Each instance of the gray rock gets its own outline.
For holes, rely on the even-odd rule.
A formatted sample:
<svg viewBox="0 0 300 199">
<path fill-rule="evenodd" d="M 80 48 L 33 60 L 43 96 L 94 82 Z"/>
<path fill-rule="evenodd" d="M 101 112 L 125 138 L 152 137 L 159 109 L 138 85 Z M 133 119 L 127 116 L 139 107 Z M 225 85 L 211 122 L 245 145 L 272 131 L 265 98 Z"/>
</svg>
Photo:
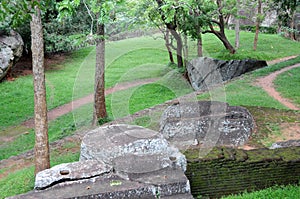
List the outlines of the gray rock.
<svg viewBox="0 0 300 199">
<path fill-rule="evenodd" d="M 192 198 L 189 181 L 184 174 L 186 167 L 186 160 L 184 155 L 180 153 L 178 149 L 169 146 L 168 142 L 157 132 L 137 126 L 123 125 L 113 125 L 98 128 L 86 134 L 83 139 L 81 153 L 79 162 L 58 165 L 52 168 L 38 173 L 36 177 L 35 190 L 28 193 L 11 197 L 15 199 L 20 198 L 41 198 L 45 199 L 56 198 L 128 198 L 132 199 L 136 198 Z"/>
<path fill-rule="evenodd" d="M 160 125 L 160 131 L 167 140 L 177 147 L 182 149 L 182 148 L 190 145 L 199 144 L 205 147 L 220 146 L 224 145 L 229 146 L 239 146 L 244 144 L 250 136 L 254 127 L 254 121 L 248 110 L 242 107 L 229 106 L 227 103 L 206 101 L 199 101 L 197 102 L 189 102 L 172 105 L 165 110 L 161 118 Z"/>
<path fill-rule="evenodd" d="M 35 184 L 35 189 L 43 189 L 51 186 L 57 183 L 65 181 L 72 181 L 90 178 L 106 174 L 112 171 L 112 167 L 100 161 L 92 160 L 88 160 L 86 161 L 67 163 L 58 165 L 40 172 L 36 175 Z"/>
<path fill-rule="evenodd" d="M 22 55 L 24 43 L 21 37 L 17 32 L 13 31 L 12 30 L 9 36 L 1 35 L 0 36 L 0 80 L 1 80 L 5 77 L 7 73 L 14 65 L 19 59 Z"/>
<path fill-rule="evenodd" d="M 130 176 L 131 180 L 124 179 L 114 174 L 110 175 L 77 181 L 58 184 L 53 187 L 43 190 L 34 190 L 28 193 L 11 197 L 9 199 L 35 199 L 39 198 L 44 199 L 62 199 L 97 198 L 121 198 L 134 199 L 177 198 L 192 198 L 190 191 L 190 185 L 188 180 L 181 169 L 166 168 L 166 169 L 148 173 L 137 174 L 133 174 Z"/>
<path fill-rule="evenodd" d="M 138 126 L 122 125 L 112 125 L 110 126 L 101 127 L 90 132 L 84 137 L 81 146 L 80 161 L 87 160 L 100 160 L 110 165 L 113 165 L 116 171 L 122 173 L 137 173 L 154 171 L 168 167 L 179 167 L 185 171 L 186 169 L 186 160 L 184 155 L 180 153 L 177 148 L 170 147 L 166 139 L 163 138 L 162 135 L 155 131 Z"/>
<path fill-rule="evenodd" d="M 206 57 L 200 57 L 190 61 L 187 65 L 188 76 L 192 85 L 195 90 L 205 90 L 212 86 L 225 82 L 239 76 L 243 74 L 263 67 L 267 65 L 266 61 L 254 60 L 249 59 L 245 60 L 236 60 L 226 61 L 214 59 Z"/>
<path fill-rule="evenodd" d="M 284 148 L 289 147 L 300 146 L 300 140 L 289 140 L 287 141 L 277 142 L 272 144 L 270 148 L 271 149 Z"/>
</svg>

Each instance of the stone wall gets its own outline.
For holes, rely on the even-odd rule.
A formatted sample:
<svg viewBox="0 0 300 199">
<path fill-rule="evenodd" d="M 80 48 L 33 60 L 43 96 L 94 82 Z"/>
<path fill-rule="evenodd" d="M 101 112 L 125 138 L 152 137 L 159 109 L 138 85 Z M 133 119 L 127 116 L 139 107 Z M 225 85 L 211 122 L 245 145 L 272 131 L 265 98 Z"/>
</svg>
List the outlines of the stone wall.
<svg viewBox="0 0 300 199">
<path fill-rule="evenodd" d="M 246 190 L 257 190 L 276 185 L 294 184 L 299 183 L 300 177 L 300 147 L 293 147 L 289 148 L 284 148 L 273 150 L 265 149 L 261 149 L 246 151 L 237 149 L 223 148 L 215 148 L 204 158 L 198 158 L 199 154 L 199 150 L 190 150 L 185 153 L 188 160 L 188 165 L 186 175 L 190 181 L 191 185 L 191 190 L 194 197 L 201 195 L 207 197 L 217 198 L 226 195 L 242 192 Z"/>
</svg>

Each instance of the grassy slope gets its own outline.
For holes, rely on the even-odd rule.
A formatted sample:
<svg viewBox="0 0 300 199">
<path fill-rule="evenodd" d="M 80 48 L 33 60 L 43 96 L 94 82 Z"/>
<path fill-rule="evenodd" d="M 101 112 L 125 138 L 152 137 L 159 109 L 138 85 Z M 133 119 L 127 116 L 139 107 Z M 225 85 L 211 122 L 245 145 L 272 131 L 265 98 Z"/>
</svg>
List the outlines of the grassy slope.
<svg viewBox="0 0 300 199">
<path fill-rule="evenodd" d="M 81 97 L 93 91 L 93 73 L 95 61 L 95 49 L 91 46 L 90 48 L 82 49 L 73 53 L 71 57 L 64 62 L 57 66 L 60 70 L 52 70 L 46 72 L 48 100 L 48 108 L 51 109 L 71 101 L 72 99 Z M 108 43 L 106 51 L 107 69 L 106 77 L 107 87 L 113 86 L 121 77 L 125 82 L 124 74 L 128 74 L 132 68 L 144 66 L 148 71 L 151 65 L 165 65 L 168 61 L 167 52 L 165 51 L 163 42 L 160 38 L 155 40 L 150 37 L 143 37 L 141 38 L 131 39 L 115 42 Z M 213 35 L 208 34 L 203 36 L 205 56 L 209 56 L 222 59 L 228 59 L 253 58 L 269 60 L 277 58 L 297 54 L 300 50 L 300 44 L 283 38 L 276 35 L 262 35 L 261 33 L 257 51 L 252 51 L 252 41 L 253 33 L 242 32 L 241 37 L 241 47 L 235 56 L 230 55 Z M 15 82 L 4 82 L 0 84 L 0 90 L 1 96 L 0 105 L 1 109 L 0 114 L 0 131 L 8 127 L 19 123 L 29 118 L 33 117 L 33 95 L 32 80 L 31 76 L 17 78 Z M 128 62 L 123 62 L 123 56 L 131 56 L 132 51 L 136 51 L 140 53 L 139 57 L 130 59 Z M 190 51 L 191 58 L 195 56 L 195 44 L 190 44 Z M 228 36 L 233 40 L 234 31 L 228 31 Z"/>
<path fill-rule="evenodd" d="M 292 99 L 292 101 L 300 107 L 300 86 L 299 88 L 300 82 L 300 68 L 295 68 L 295 69 L 288 71 L 278 76 L 275 80 L 276 89 L 285 97 L 291 99 Z M 285 81 L 288 79 L 289 79 L 289 81 Z"/>
<path fill-rule="evenodd" d="M 124 41 L 109 43 L 107 58 L 109 65 L 107 69 L 107 83 L 108 87 L 120 81 L 128 81 L 140 78 L 156 77 L 166 73 L 167 69 L 155 70 L 168 62 L 166 54 L 164 54 L 163 43 L 157 40 L 153 42 L 152 38 L 138 38 Z M 74 98 L 80 97 L 84 92 L 88 93 L 93 90 L 87 86 L 92 84 L 90 76 L 92 72 L 95 53 L 93 48 L 86 48 L 73 53 L 72 57 L 60 66 L 61 70 L 47 72 L 49 101 L 51 108 L 67 102 Z M 261 38 L 267 43 L 260 42 L 258 52 L 251 51 L 252 33 L 242 33 L 242 39 L 243 45 L 236 56 L 229 56 L 216 39 L 210 35 L 204 35 L 206 55 L 218 58 L 245 58 L 249 57 L 260 58 L 269 60 L 281 57 L 292 55 L 299 52 L 300 45 L 274 35 L 261 35 Z M 32 95 L 31 77 L 23 77 L 18 79 L 19 83 L 11 82 L 6 82 L 0 85 L 0 91 L 4 91 L 8 100 L 1 99 L 1 107 L 7 107 L 5 117 L 11 113 L 10 120 L 5 121 L 4 115 L 0 115 L 0 123 L 8 126 L 17 124 L 27 118 L 32 116 L 32 106 L 30 109 L 32 99 Z M 178 91 L 172 87 L 167 89 L 165 85 L 153 84 L 133 89 L 134 93 L 130 100 L 132 104 L 129 112 L 132 113 L 140 109 L 153 105 L 153 100 L 161 99 L 154 103 L 160 103 L 164 100 L 180 95 Z M 248 99 L 254 96 L 259 100 L 252 100 L 253 105 L 260 105 L 264 106 L 265 100 L 271 100 L 254 87 L 248 91 L 248 96 L 246 89 L 251 81 L 243 80 L 239 80 L 235 84 L 226 86 L 226 96 L 232 104 L 246 105 L 249 104 Z M 58 139 L 72 133 L 76 128 L 72 114 L 67 114 L 50 123 L 50 141 Z M 6 178 L 0 180 L 0 192 L 6 195 L 10 195 L 24 192 L 32 188 L 32 182 L 28 188 L 28 183 L 14 186 L 19 191 L 7 190 L 4 185 L 8 182 L 13 182 L 17 178 L 21 179 L 25 182 L 32 180 L 32 175 L 26 177 L 22 174 L 30 171 L 29 169 L 18 174 L 13 173 Z M 73 95 L 72 92 L 75 86 L 83 84 L 85 89 L 79 90 L 79 95 Z M 57 163 L 63 162 L 63 159 L 70 157 L 69 161 L 77 160 L 78 156 L 70 154 L 57 161 Z M 86 111 L 91 109 L 88 104 L 85 108 L 77 110 L 78 115 L 87 115 Z M 21 145 L 21 152 L 27 149 L 22 148 L 24 140 L 23 138 L 19 140 L 19 144 L 15 144 L 8 150 L 2 152 L 12 151 L 16 145 Z M 241 89 L 245 92 L 240 97 L 236 97 L 232 94 L 231 98 L 229 93 L 236 93 L 237 89 Z M 17 104 L 21 104 L 19 108 L 13 110 L 10 106 L 10 101 L 16 101 Z M 149 98 L 148 102 L 139 107 L 132 106 Z M 33 132 L 24 136 L 30 137 L 31 143 L 28 149 L 32 147 Z M 274 48 L 281 48 L 281 45 L 290 47 L 288 49 L 274 50 Z M 271 106 L 279 108 L 284 108 L 274 102 Z M 122 68 L 123 74 L 118 74 L 116 68 Z M 11 90 L 16 90 L 15 96 L 10 97 Z M 113 102 L 111 98 L 119 98 L 117 94 L 115 97 L 109 96 L 107 100 Z M 144 98 L 140 97 L 147 91 L 149 95 Z M 76 121 L 85 123 L 84 118 L 80 118 Z M 151 65 L 151 74 L 145 76 L 144 69 L 147 75 Z M 25 107 L 29 109 L 19 113 Z M 131 68 L 139 73 L 132 73 Z M 161 96 L 162 90 L 167 95 Z M 108 103 L 109 109 L 114 106 Z M 189 92 L 189 88 L 183 88 L 188 89 L 182 93 Z M 86 71 L 89 76 L 82 74 Z M 124 58 L 131 61 L 124 62 Z M 228 34 L 233 36 L 233 31 Z M 65 78 L 69 80 L 62 81 Z M 192 44 L 190 49 L 193 50 Z M 25 88 L 21 90 L 17 88 Z M 154 96 L 152 94 L 160 94 Z M 55 154 L 53 157 L 59 156 Z M 135 52 L 137 57 L 134 57 Z M 170 81 L 167 78 L 166 82 Z M 66 73 L 59 73 L 63 71 Z"/>
<path fill-rule="evenodd" d="M 222 199 L 267 199 L 284 199 L 282 198 L 291 199 L 295 199 L 300 198 L 300 186 L 294 186 L 291 185 L 287 186 L 276 186 L 266 189 L 250 193 L 244 193 L 239 195 L 224 197 Z"/>
</svg>

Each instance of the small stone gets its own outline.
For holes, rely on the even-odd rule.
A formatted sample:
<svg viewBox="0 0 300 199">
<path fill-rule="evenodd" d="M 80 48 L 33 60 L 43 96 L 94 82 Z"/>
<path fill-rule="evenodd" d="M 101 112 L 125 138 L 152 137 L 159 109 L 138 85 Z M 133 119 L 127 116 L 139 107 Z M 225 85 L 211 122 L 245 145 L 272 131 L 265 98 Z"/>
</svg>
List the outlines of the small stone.
<svg viewBox="0 0 300 199">
<path fill-rule="evenodd" d="M 61 170 L 60 173 L 62 175 L 68 175 L 70 172 L 71 171 L 65 170 Z"/>
</svg>

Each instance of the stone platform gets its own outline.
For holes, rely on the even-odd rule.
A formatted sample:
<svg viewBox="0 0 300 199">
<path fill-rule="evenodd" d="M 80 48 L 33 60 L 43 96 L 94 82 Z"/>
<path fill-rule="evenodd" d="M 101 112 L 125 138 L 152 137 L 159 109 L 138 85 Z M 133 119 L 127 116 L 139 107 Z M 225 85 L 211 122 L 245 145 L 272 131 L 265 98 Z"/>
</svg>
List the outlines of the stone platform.
<svg viewBox="0 0 300 199">
<path fill-rule="evenodd" d="M 137 198 L 193 198 L 190 192 L 190 183 L 184 173 L 186 169 L 186 160 L 184 155 L 176 148 L 169 146 L 169 143 L 157 132 L 137 126 L 123 125 L 112 125 L 101 127 L 87 133 L 82 142 L 80 160 L 77 162 L 62 164 L 40 172 L 36 175 L 35 190 L 28 193 L 12 197 L 13 199 L 26 198 L 30 199 L 37 198 L 49 199 L 56 198 L 128 198 L 132 199 Z"/>
<path fill-rule="evenodd" d="M 105 175 L 83 180 L 71 181 L 67 181 L 63 183 L 60 183 L 52 187 L 45 190 L 35 190 L 23 195 L 19 195 L 11 198 L 18 199 L 33 199 L 40 198 L 44 199 L 63 198 L 75 198 L 79 199 L 84 198 L 126 198 L 134 199 L 141 198 L 174 198 L 189 199 L 193 198 L 190 192 L 190 187 L 188 179 L 180 169 L 174 169 L 168 168 L 153 172 L 141 174 L 133 174 L 129 175 L 129 179 L 124 179 L 117 175 L 111 174 Z"/>
</svg>

